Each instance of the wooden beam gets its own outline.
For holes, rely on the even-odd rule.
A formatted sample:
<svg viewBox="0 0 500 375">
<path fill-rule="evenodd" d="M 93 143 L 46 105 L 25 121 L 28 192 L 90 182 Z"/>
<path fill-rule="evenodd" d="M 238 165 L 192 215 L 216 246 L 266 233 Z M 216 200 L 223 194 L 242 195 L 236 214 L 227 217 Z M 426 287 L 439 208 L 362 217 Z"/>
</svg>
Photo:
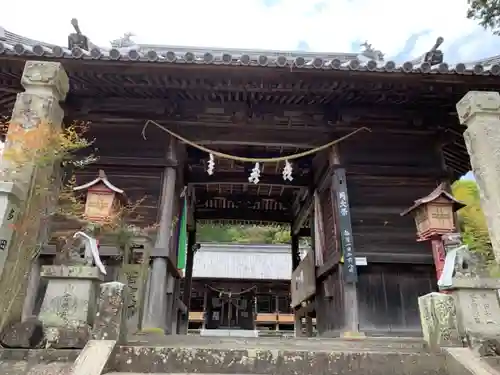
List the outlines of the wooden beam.
<svg viewBox="0 0 500 375">
<path fill-rule="evenodd" d="M 245 209 L 207 209 L 197 209 L 195 215 L 196 220 L 213 220 L 217 221 L 222 220 L 227 220 L 255 222 L 276 223 L 284 223 L 288 224 L 291 222 L 292 216 L 290 211 L 272 211 Z"/>
<path fill-rule="evenodd" d="M 248 179 L 248 173 L 228 172 L 216 172 L 211 176 L 206 173 L 198 173 L 191 171 L 186 178 L 189 184 L 197 185 L 204 184 L 202 185 L 225 184 L 249 184 Z M 308 179 L 304 176 L 298 176 L 294 177 L 293 181 L 284 181 L 281 175 L 261 174 L 259 185 L 269 185 L 293 188 L 298 188 L 308 186 Z"/>
<path fill-rule="evenodd" d="M 286 207 L 291 207 L 291 202 L 293 198 L 293 194 L 290 193 L 290 190 L 285 190 L 282 194 L 262 195 L 254 195 L 247 192 L 237 193 L 224 193 L 200 191 L 196 196 L 196 205 L 203 205 L 207 202 L 213 200 L 223 200 L 231 202 L 237 205 L 241 204 L 250 206 L 257 205 L 263 206 L 266 201 L 272 200 L 280 203 Z"/>
<path fill-rule="evenodd" d="M 302 317 L 307 316 L 311 314 L 315 311 L 316 307 L 316 304 L 314 300 L 312 300 L 304 306 L 300 306 L 299 308 L 294 311 L 294 315 L 298 317 Z"/>
<path fill-rule="evenodd" d="M 433 259 L 430 248 L 428 252 L 414 253 L 400 253 L 384 251 L 384 247 L 380 245 L 374 245 L 367 251 L 362 250 L 357 252 L 356 257 L 367 257 L 368 264 L 375 263 L 416 264 L 424 264 L 433 265 Z M 102 258 L 119 256 L 122 253 L 120 249 L 115 246 L 101 245 L 99 251 Z M 55 256 L 56 248 L 55 250 L 55 245 L 47 244 L 42 247 L 41 256 Z"/>
<path fill-rule="evenodd" d="M 431 178 L 435 177 L 438 178 L 443 176 L 443 171 L 437 167 L 424 167 L 406 166 L 369 164 L 356 164 L 350 165 L 349 164 L 342 166 L 345 168 L 349 181 L 358 179 L 366 176 L 389 177 L 426 177 Z"/>
<path fill-rule="evenodd" d="M 67 108 L 70 112 L 77 113 L 82 109 L 84 113 L 97 112 L 107 112 L 120 114 L 124 109 L 128 112 L 151 114 L 151 109 L 154 108 L 154 113 L 171 114 L 187 114 L 191 113 L 202 114 L 225 115 L 238 117 L 238 114 L 258 117 L 268 115 L 280 116 L 294 118 L 299 118 L 305 114 L 309 116 L 314 116 L 318 120 L 324 118 L 325 114 L 331 112 L 328 106 L 319 104 L 313 105 L 281 104 L 275 104 L 263 101 L 248 103 L 244 101 L 215 101 L 203 100 L 155 99 L 127 98 L 111 97 L 104 100 L 100 98 L 82 98 L 69 95 L 66 104 Z M 310 122 L 314 118 L 306 117 Z"/>
<path fill-rule="evenodd" d="M 265 146 L 283 147 L 304 148 L 304 149 L 316 147 L 324 144 L 332 140 L 337 139 L 346 134 L 346 132 L 338 132 L 333 128 L 312 128 L 301 127 L 284 131 L 276 123 L 257 125 L 251 124 L 243 126 L 212 121 L 184 121 L 180 120 L 175 122 L 162 121 L 161 124 L 192 141 L 203 144 L 221 145 L 246 145 L 249 143 Z M 143 119 L 144 123 L 148 119 Z"/>
<path fill-rule="evenodd" d="M 142 167 L 157 167 L 161 168 L 170 167 L 176 167 L 177 163 L 164 159 L 166 158 L 142 157 L 125 157 L 103 156 L 97 156 L 97 161 L 91 164 L 94 166 L 119 166 Z"/>
<path fill-rule="evenodd" d="M 221 150 L 231 149 L 230 153 L 234 155 L 260 159 L 267 158 L 275 158 L 293 154 L 295 150 L 291 151 L 284 151 L 280 150 L 274 151 L 270 151 L 261 146 L 253 147 L 247 145 L 241 146 L 232 144 L 231 147 L 226 146 Z M 196 164 L 200 166 L 204 165 L 208 158 L 207 153 L 198 149 L 192 148 L 188 150 L 188 161 L 192 164 Z M 297 174 L 297 169 L 310 168 L 312 163 L 312 159 L 309 155 L 293 161 L 293 165 Z M 235 165 L 244 165 L 249 171 L 253 168 L 253 164 L 243 162 L 235 161 Z"/>
</svg>

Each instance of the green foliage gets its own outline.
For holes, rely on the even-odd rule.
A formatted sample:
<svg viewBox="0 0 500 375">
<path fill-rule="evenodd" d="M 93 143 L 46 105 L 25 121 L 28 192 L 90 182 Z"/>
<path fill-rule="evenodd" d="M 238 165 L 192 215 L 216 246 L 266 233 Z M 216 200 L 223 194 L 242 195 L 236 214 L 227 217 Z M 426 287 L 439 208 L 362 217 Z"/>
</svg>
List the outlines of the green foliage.
<svg viewBox="0 0 500 375">
<path fill-rule="evenodd" d="M 456 198 L 468 205 L 458 212 L 459 222 L 460 227 L 464 241 L 469 247 L 473 251 L 481 255 L 490 262 L 494 259 L 486 221 L 486 220 L 480 205 L 479 189 L 475 181 L 467 180 L 458 180 L 453 185 L 453 193 Z"/>
<path fill-rule="evenodd" d="M 225 243 L 247 243 L 270 244 L 290 243 L 290 228 L 285 226 L 268 226 L 246 225 L 227 225 L 206 224 L 197 226 L 197 241 L 200 242 Z"/>
<path fill-rule="evenodd" d="M 500 35 L 500 0 L 468 0 L 468 5 L 467 18 L 471 19 L 478 20 L 480 25 L 487 29 L 491 29 L 495 35 Z"/>
</svg>

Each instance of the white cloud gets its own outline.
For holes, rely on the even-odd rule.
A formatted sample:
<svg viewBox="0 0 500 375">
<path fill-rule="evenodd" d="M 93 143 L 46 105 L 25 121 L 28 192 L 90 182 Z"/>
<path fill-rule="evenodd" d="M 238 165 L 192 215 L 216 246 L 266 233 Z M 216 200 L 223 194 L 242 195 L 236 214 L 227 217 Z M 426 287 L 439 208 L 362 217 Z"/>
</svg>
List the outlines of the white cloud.
<svg viewBox="0 0 500 375">
<path fill-rule="evenodd" d="M 419 55 L 430 47 L 438 36 L 444 36 L 446 46 L 478 29 L 474 22 L 466 19 L 466 0 L 421 0 L 417 2 L 404 0 L 326 0 L 320 1 L 286 0 L 248 0 L 244 1 L 226 0 L 162 0 L 143 0 L 136 2 L 127 2 L 112 0 L 87 0 L 77 6 L 64 5 L 60 0 L 26 0 L 9 3 L 9 12 L 0 13 L 0 25 L 8 30 L 39 40 L 65 45 L 68 33 L 72 31 L 70 19 L 77 16 L 83 31 L 96 44 L 108 46 L 110 41 L 129 31 L 137 35 L 134 40 L 141 43 L 148 43 L 242 48 L 295 49 L 299 41 L 306 41 L 313 51 L 349 52 L 353 41 L 366 39 L 389 57 L 399 53 L 411 35 L 427 29 L 431 30 L 430 34 L 420 38 L 412 51 L 413 56 Z M 475 57 L 467 56 L 468 47 L 461 47 L 460 56 Z M 471 54 L 475 48 L 469 48 Z"/>
</svg>

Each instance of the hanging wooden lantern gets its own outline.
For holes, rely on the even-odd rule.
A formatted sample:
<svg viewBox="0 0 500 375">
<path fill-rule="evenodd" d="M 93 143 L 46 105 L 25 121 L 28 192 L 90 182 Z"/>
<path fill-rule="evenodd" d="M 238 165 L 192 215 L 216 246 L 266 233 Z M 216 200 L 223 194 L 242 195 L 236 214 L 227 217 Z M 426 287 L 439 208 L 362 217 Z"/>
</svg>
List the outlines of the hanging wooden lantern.
<svg viewBox="0 0 500 375">
<path fill-rule="evenodd" d="M 73 191 L 78 192 L 86 192 L 86 199 L 84 215 L 88 220 L 96 222 L 103 222 L 107 221 L 117 213 L 120 208 L 126 201 L 125 192 L 111 183 L 107 178 L 103 170 L 99 170 L 99 174 L 97 178 L 85 184 L 73 188 Z"/>
<path fill-rule="evenodd" d="M 466 206 L 465 204 L 455 199 L 451 194 L 446 191 L 444 183 L 438 186 L 435 190 L 428 195 L 415 201 L 413 206 L 401 213 L 401 216 L 412 214 L 415 220 L 416 227 L 419 240 L 426 240 L 433 236 L 454 232 L 455 231 L 454 212 Z"/>
</svg>

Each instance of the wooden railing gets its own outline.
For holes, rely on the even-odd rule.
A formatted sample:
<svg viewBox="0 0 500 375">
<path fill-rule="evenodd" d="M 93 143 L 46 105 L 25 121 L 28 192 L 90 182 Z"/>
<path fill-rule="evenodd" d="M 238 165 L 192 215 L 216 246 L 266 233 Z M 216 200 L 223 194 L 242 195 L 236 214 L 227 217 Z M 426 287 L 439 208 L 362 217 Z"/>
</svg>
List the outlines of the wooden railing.
<svg viewBox="0 0 500 375">
<path fill-rule="evenodd" d="M 290 324 L 294 324 L 294 314 L 276 313 L 258 313 L 256 319 L 256 323 L 271 323 Z M 189 321 L 194 322 L 199 322 L 203 321 L 203 312 L 189 312 Z"/>
</svg>

